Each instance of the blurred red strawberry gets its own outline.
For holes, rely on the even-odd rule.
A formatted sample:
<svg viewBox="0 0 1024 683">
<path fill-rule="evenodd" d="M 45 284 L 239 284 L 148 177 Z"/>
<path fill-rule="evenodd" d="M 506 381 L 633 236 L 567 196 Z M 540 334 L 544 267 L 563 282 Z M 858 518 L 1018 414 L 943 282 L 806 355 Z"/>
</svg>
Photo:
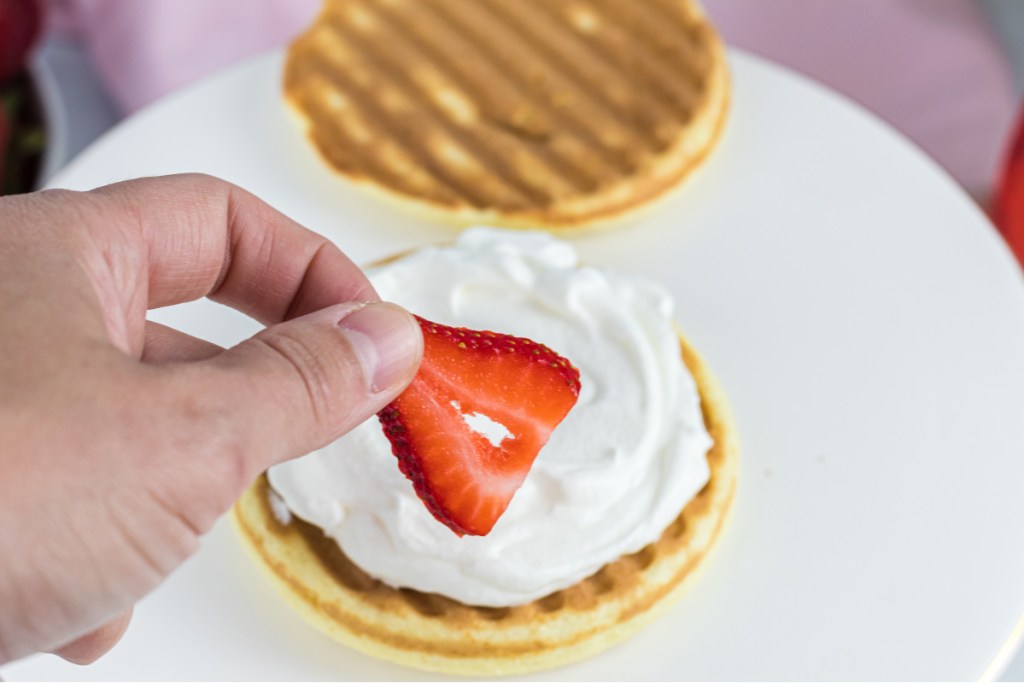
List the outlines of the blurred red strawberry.
<svg viewBox="0 0 1024 683">
<path fill-rule="evenodd" d="M 1006 151 L 1000 180 L 998 184 L 993 210 L 994 221 L 1020 262 L 1024 266 L 1024 107 L 1022 107 L 1015 132 Z"/>
<path fill-rule="evenodd" d="M 28 54 L 40 32 L 42 20 L 39 0 L 0 0 L 0 83 L 5 82 L 24 68 Z"/>
<path fill-rule="evenodd" d="M 11 139 L 11 134 L 12 126 L 7 111 L 2 102 L 0 102 L 0 189 L 3 184 L 7 153 Z"/>
</svg>

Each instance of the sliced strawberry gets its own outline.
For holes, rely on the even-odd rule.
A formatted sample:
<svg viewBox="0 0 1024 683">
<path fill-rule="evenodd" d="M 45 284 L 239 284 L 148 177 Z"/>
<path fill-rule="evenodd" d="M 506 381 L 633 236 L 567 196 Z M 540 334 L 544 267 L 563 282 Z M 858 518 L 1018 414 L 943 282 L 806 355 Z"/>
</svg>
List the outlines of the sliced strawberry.
<svg viewBox="0 0 1024 683">
<path fill-rule="evenodd" d="M 567 360 L 546 347 L 528 339 L 490 332 L 448 327 L 418 318 L 424 335 L 424 357 L 420 368 L 409 388 L 378 414 L 402 472 L 411 480 L 417 493 L 434 516 L 457 534 L 486 535 L 506 509 L 551 433 L 575 404 L 579 393 L 579 371 Z"/>
</svg>

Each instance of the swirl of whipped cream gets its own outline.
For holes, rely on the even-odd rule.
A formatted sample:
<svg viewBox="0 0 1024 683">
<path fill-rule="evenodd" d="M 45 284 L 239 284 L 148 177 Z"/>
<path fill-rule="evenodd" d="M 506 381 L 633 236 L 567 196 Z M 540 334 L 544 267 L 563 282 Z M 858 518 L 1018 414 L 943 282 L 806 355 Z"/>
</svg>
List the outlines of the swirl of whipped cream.
<svg viewBox="0 0 1024 683">
<path fill-rule="evenodd" d="M 703 423 L 696 384 L 682 362 L 668 292 L 646 280 L 579 265 L 573 247 L 546 234 L 476 228 L 463 232 L 453 246 L 420 250 L 367 272 L 380 296 L 441 324 L 499 331 L 535 339 L 570 359 L 581 370 L 581 398 L 542 449 L 525 481 L 488 536 L 459 538 L 431 516 L 403 475 L 376 418 L 323 449 L 269 470 L 270 483 L 292 513 L 324 530 L 359 567 L 389 585 L 442 594 L 467 604 L 506 607 L 535 600 L 586 578 L 606 564 L 655 540 L 710 477 L 705 455 L 712 443 Z"/>
</svg>

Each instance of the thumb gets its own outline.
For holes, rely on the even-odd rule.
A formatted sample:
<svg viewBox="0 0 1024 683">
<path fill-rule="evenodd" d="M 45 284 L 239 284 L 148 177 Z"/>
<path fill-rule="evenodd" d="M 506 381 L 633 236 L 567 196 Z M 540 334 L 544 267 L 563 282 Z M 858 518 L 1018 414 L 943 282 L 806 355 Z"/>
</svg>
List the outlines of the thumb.
<svg viewBox="0 0 1024 683">
<path fill-rule="evenodd" d="M 422 356 L 423 340 L 419 325 L 407 311 L 393 304 L 354 302 L 332 306 L 270 327 L 251 338 L 209 360 L 200 362 L 220 368 L 214 393 L 230 408 L 234 418 L 244 423 L 232 425 L 243 432 L 246 449 L 258 469 L 313 450 L 341 436 L 384 407 L 402 391 L 415 375 Z"/>
</svg>

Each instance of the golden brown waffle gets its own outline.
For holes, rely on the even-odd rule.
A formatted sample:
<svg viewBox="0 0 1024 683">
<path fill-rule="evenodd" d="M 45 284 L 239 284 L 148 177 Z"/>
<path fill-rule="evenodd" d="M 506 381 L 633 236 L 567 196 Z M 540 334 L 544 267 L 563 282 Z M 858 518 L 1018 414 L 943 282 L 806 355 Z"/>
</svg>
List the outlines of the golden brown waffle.
<svg viewBox="0 0 1024 683">
<path fill-rule="evenodd" d="M 694 0 L 327 0 L 317 22 L 290 47 L 284 74 L 285 95 L 306 124 L 310 138 L 329 164 L 344 176 L 433 218 L 461 225 L 477 223 L 557 229 L 617 220 L 677 186 L 715 144 L 727 110 L 728 80 L 723 46 Z"/>
<path fill-rule="evenodd" d="M 733 498 L 737 473 L 739 446 L 727 400 L 717 382 L 695 351 L 681 338 L 683 357 L 699 385 L 705 423 L 715 442 L 707 456 L 711 473 L 709 482 L 656 541 L 636 553 L 610 563 L 588 579 L 526 605 L 503 608 L 472 607 L 438 595 L 390 587 L 368 575 L 348 559 L 342 550 L 316 527 L 294 518 L 287 526 L 280 523 L 270 507 L 270 488 L 264 476 L 244 494 L 233 511 L 242 539 L 295 609 L 314 625 L 341 642 L 372 655 L 409 666 L 452 674 L 485 675 L 520 673 L 559 666 L 588 657 L 624 639 L 664 611 L 683 594 L 722 529 Z"/>
</svg>

